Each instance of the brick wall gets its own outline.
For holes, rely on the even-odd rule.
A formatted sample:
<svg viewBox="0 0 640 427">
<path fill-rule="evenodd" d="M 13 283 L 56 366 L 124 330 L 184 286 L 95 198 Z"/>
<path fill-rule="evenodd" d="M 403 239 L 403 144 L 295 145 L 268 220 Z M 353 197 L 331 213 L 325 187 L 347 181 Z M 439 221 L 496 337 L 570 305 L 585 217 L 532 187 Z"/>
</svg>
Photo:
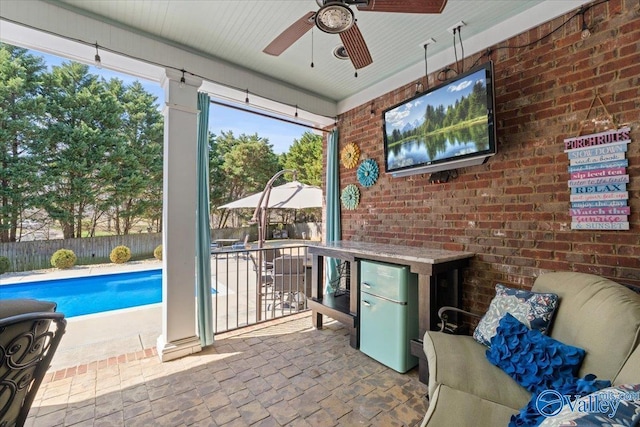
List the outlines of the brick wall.
<svg viewBox="0 0 640 427">
<path fill-rule="evenodd" d="M 592 36 L 584 41 L 580 38 L 581 23 L 579 16 L 551 35 L 527 48 L 513 48 L 536 40 L 558 27 L 573 14 L 563 16 L 492 47 L 490 57 L 494 61 L 498 151 L 486 164 L 458 170 L 458 177 L 444 184 L 431 184 L 427 174 L 395 179 L 385 174 L 381 111 L 413 96 L 416 82 L 395 89 L 374 101 L 375 114 L 371 115 L 371 102 L 351 110 L 339 117 L 340 149 L 350 142 L 358 144 L 364 158 L 374 158 L 381 167 L 381 175 L 375 186 L 361 189 L 361 203 L 355 211 L 342 210 L 342 238 L 355 240 L 469 251 L 477 253 L 465 275 L 464 306 L 469 309 L 484 310 L 493 296 L 495 282 L 528 289 L 536 277 L 544 272 L 556 270 L 594 273 L 634 285 L 640 285 L 640 69 L 640 7 L 637 0 L 613 0 L 593 7 L 586 15 Z M 587 111 L 597 92 L 618 125 L 627 124 L 632 128 L 628 154 L 630 179 L 630 231 L 574 231 L 570 229 L 568 175 L 568 159 L 563 147 L 564 138 L 577 136 L 581 125 L 587 122 Z M 340 167 L 341 188 L 357 182 L 356 169 Z M 466 58 L 465 64 L 481 63 L 488 59 L 477 54 Z M 429 75 L 429 85 L 436 85 L 438 70 Z M 603 111 L 595 111 L 588 119 L 603 115 Z M 586 128 L 581 134 L 593 132 Z"/>
</svg>

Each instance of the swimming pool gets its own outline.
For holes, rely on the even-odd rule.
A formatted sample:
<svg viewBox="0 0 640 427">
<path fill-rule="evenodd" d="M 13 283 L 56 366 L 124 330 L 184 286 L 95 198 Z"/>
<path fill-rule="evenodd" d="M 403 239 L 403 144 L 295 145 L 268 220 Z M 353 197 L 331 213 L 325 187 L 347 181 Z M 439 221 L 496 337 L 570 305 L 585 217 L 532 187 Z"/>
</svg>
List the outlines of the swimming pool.
<svg viewBox="0 0 640 427">
<path fill-rule="evenodd" d="M 109 274 L 21 283 L 0 286 L 0 300 L 11 298 L 33 298 L 41 300 L 53 301 L 58 304 L 57 311 L 64 313 L 66 317 L 71 317 L 158 303 L 162 302 L 162 269 Z M 216 292 L 212 287 L 212 295 Z"/>
</svg>

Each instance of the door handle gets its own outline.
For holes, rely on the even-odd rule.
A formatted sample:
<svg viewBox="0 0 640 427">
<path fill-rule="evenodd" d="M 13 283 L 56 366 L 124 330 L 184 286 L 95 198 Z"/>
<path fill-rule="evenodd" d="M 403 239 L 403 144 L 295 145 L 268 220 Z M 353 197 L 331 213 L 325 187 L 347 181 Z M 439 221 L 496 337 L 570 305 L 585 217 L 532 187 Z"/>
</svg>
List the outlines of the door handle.
<svg viewBox="0 0 640 427">
<path fill-rule="evenodd" d="M 367 284 L 369 283 L 363 282 L 362 285 L 365 288 L 370 289 L 371 287 L 371 285 Z"/>
<path fill-rule="evenodd" d="M 362 303 L 364 306 L 368 307 L 372 306 L 371 305 L 368 301 L 364 300 L 363 299 Z"/>
</svg>

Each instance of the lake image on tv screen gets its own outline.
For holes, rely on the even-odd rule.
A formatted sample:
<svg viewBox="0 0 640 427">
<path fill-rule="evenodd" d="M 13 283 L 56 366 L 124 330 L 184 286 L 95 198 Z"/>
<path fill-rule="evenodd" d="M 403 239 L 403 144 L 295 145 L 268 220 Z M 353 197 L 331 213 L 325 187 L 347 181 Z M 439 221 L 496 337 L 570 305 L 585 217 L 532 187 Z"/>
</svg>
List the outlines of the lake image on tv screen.
<svg viewBox="0 0 640 427">
<path fill-rule="evenodd" d="M 475 153 L 489 149 L 489 136 L 487 130 L 488 117 L 487 112 L 487 92 L 484 69 L 463 78 L 389 111 L 385 115 L 385 125 L 387 145 L 387 170 L 394 170 Z"/>
</svg>

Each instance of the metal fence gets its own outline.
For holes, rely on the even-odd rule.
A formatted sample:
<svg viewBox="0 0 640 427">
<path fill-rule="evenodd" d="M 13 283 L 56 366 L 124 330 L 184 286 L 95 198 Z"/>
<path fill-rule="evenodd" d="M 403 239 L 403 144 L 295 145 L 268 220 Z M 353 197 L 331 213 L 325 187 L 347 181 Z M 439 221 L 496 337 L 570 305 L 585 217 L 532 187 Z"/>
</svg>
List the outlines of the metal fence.
<svg viewBox="0 0 640 427">
<path fill-rule="evenodd" d="M 288 245 L 284 246 L 255 249 L 225 247 L 213 249 L 211 262 L 212 286 L 216 292 L 211 296 L 214 315 L 214 334 L 227 331 L 295 313 L 307 309 L 306 298 L 311 295 L 311 261 L 307 254 L 307 248 L 303 245 Z"/>
</svg>

